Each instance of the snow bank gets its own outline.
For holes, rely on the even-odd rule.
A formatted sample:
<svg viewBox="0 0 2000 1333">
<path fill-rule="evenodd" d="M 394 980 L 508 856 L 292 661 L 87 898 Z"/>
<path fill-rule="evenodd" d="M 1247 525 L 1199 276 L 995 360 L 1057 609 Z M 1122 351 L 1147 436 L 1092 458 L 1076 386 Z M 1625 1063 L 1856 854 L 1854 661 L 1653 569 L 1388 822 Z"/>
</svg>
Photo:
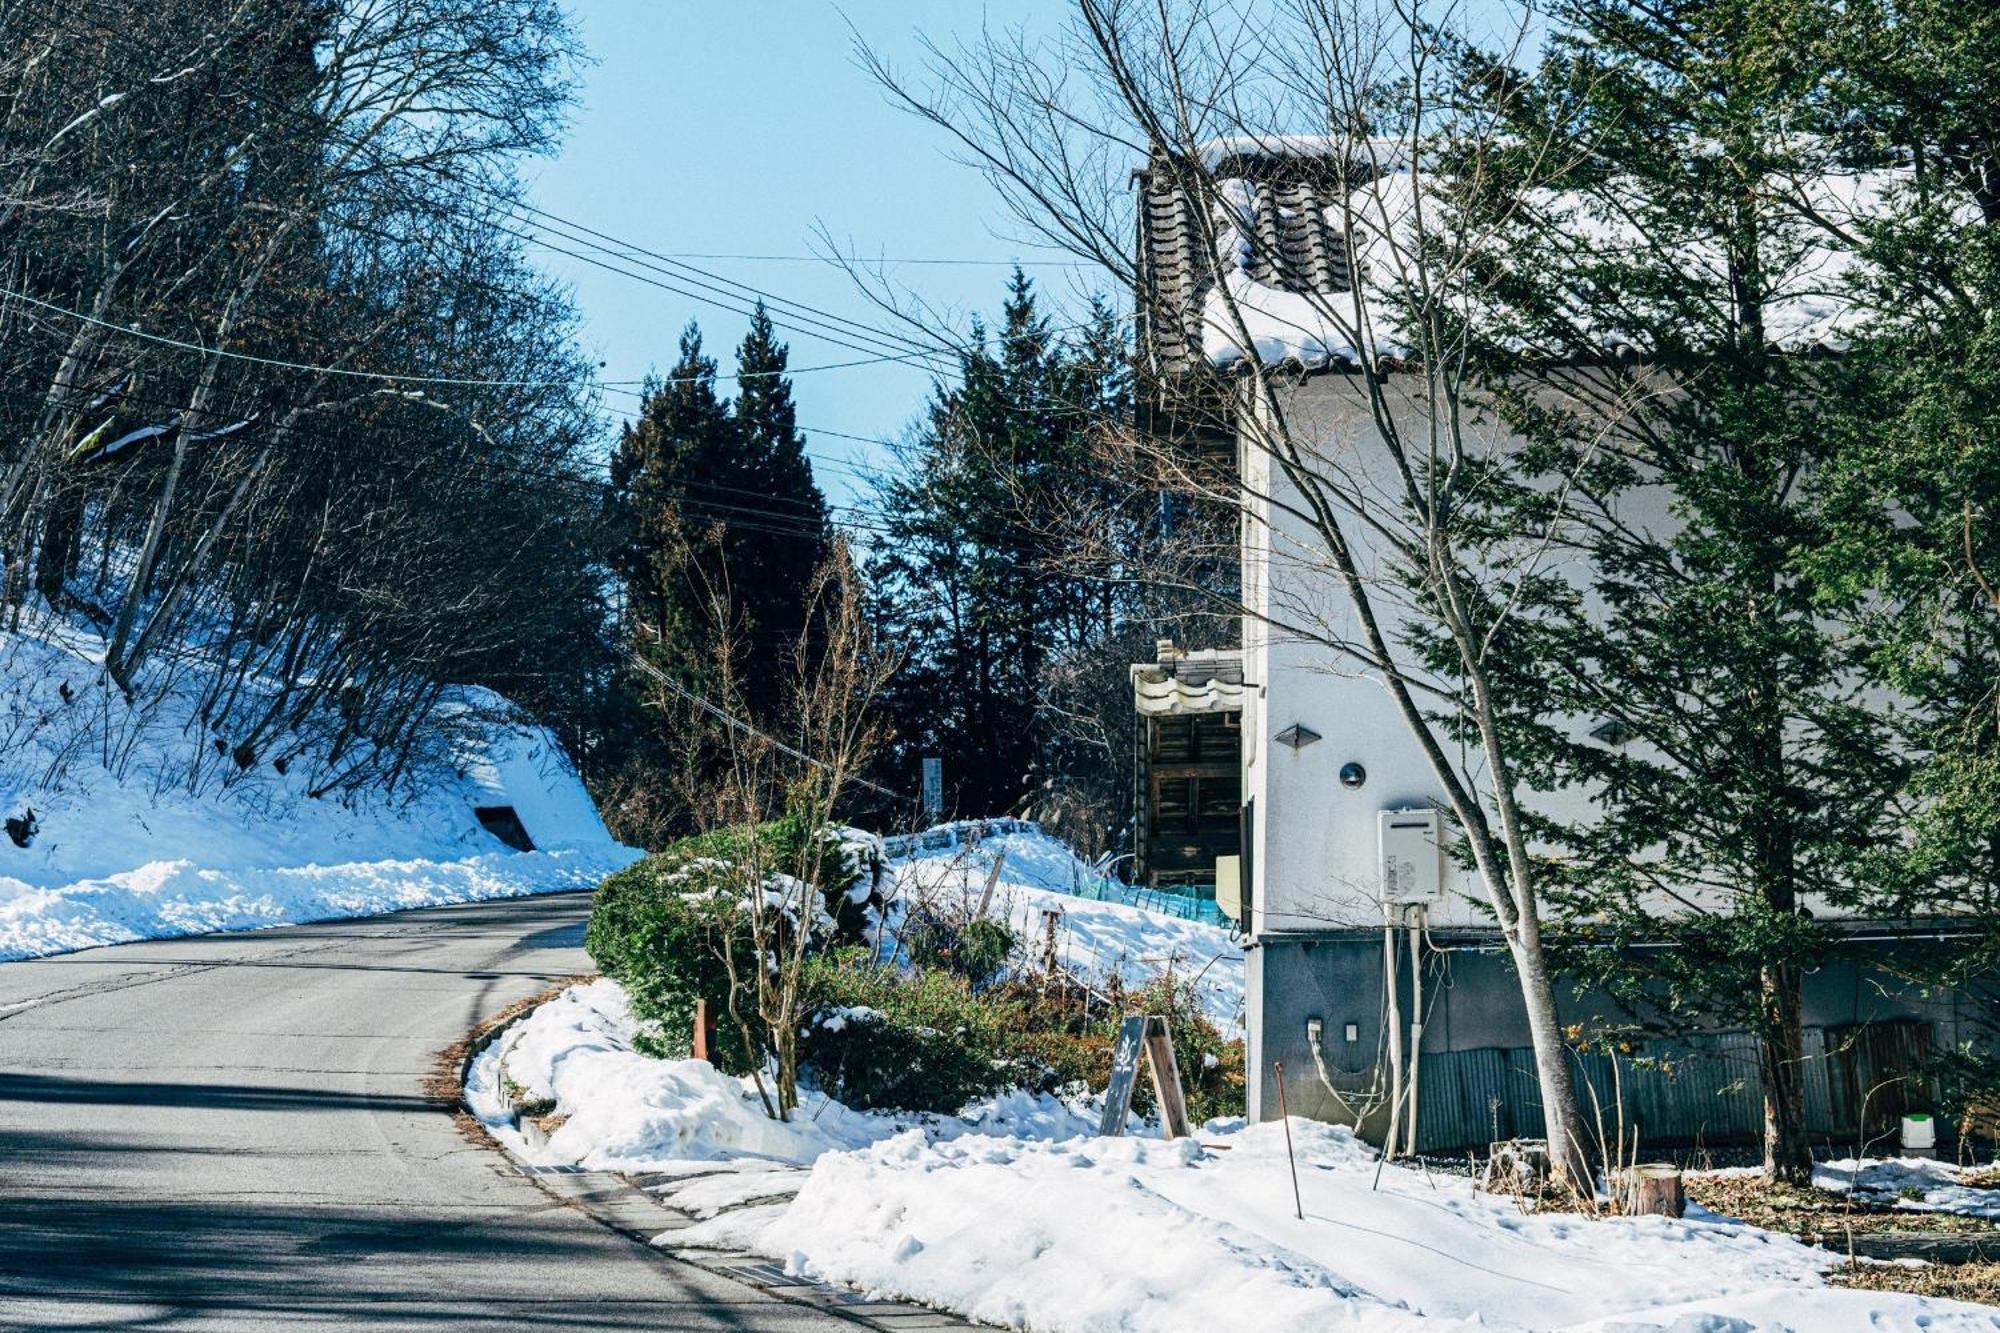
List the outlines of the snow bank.
<svg viewBox="0 0 2000 1333">
<path fill-rule="evenodd" d="M 610 839 L 573 767 L 548 731 L 515 718 L 505 701 L 485 690 L 458 690 L 445 709 L 452 742 L 414 792 L 313 797 L 307 763 L 276 764 L 284 746 L 273 742 L 245 772 L 208 750 L 194 701 L 170 692 L 145 714 L 136 714 L 102 672 L 102 641 L 60 625 L 37 636 L 0 633 L 0 817 L 34 817 L 35 831 L 24 848 L 0 839 L 0 961 L 139 939 L 285 924 L 589 886 L 640 855 Z M 481 825 L 475 810 L 492 804 L 512 807 L 537 850 L 514 853 Z M 191 785 L 183 779 L 190 751 L 230 770 L 230 781 Z"/>
<path fill-rule="evenodd" d="M 1096 879 L 1097 873 L 1060 840 L 1032 831 L 985 837 L 978 845 L 922 853 L 894 865 L 895 878 L 882 928 L 892 940 L 909 910 L 926 905 L 962 910 L 976 907 L 996 857 L 1005 854 L 990 913 L 1007 921 L 1030 956 L 1039 958 L 1046 910 L 1062 913 L 1057 936 L 1059 961 L 1078 976 L 1094 980 L 1115 972 L 1129 989 L 1141 986 L 1170 966 L 1180 976 L 1193 977 L 1205 1011 L 1228 1035 L 1241 1034 L 1244 990 L 1243 953 L 1225 928 L 1130 906 L 1072 896 L 1071 889 Z"/>
<path fill-rule="evenodd" d="M 779 1123 L 766 1116 L 751 1080 L 726 1076 L 703 1060 L 654 1060 L 633 1050 L 635 1023 L 623 990 L 607 979 L 569 990 L 508 1030 L 476 1063 L 468 1082 L 468 1100 L 488 1128 L 505 1131 L 511 1146 L 538 1160 L 609 1170 L 652 1170 L 661 1162 L 707 1161 L 748 1156 L 792 1164 L 809 1163 L 828 1150 L 866 1145 L 897 1131 L 892 1122 L 854 1112 L 824 1098 L 809 1097 L 796 1123 Z M 497 1093 L 507 1079 L 533 1099 L 553 1099 L 567 1120 L 542 1149 L 531 1150 L 509 1129 L 510 1115 Z"/>
<path fill-rule="evenodd" d="M 1294 1216 L 1283 1126 L 1213 1126 L 1196 1140 L 1095 1139 L 1087 1108 L 1017 1095 L 960 1118 L 861 1114 L 815 1099 L 790 1126 L 765 1120 L 748 1085 L 694 1061 L 650 1061 L 631 1050 L 632 1019 L 616 984 L 602 981 L 574 989 L 525 1020 L 476 1062 L 467 1088 L 476 1113 L 519 1151 L 530 1151 L 509 1128 L 500 1080 L 556 1101 L 565 1121 L 535 1160 L 695 1178 L 664 1188 L 673 1203 L 709 1220 L 669 1235 L 677 1246 L 738 1246 L 773 1256 L 791 1272 L 1043 1333 L 1245 1328 L 1386 1333 L 1435 1330 L 1589 1330 L 1593 1333 L 2000 1333 L 2000 1310 L 1918 1297 L 1829 1289 L 1821 1276 L 1841 1259 L 1786 1237 L 1714 1218 L 1593 1220 L 1569 1214 L 1526 1215 L 1510 1200 L 1478 1193 L 1468 1180 L 1386 1166 L 1346 1129 L 1293 1120 L 1304 1220 Z"/>
<path fill-rule="evenodd" d="M 1828 1190 L 1853 1193 L 1857 1200 L 1914 1211 L 1937 1211 L 2000 1220 L 2000 1189 L 1962 1184 L 1966 1171 L 1948 1163 L 1925 1158 L 1864 1159 L 1844 1158 L 1815 1164 L 1814 1184 Z M 1993 1167 L 1982 1168 L 1990 1175 Z"/>
<path fill-rule="evenodd" d="M 1377 1189 L 1375 1155 L 1344 1129 L 1294 1120 L 1305 1219 L 1293 1217 L 1282 1127 L 1273 1123 L 1177 1143 L 1130 1139 L 1046 1143 L 968 1138 L 935 1145 L 910 1132 L 865 1149 L 822 1157 L 791 1207 L 744 1239 L 798 1273 L 952 1308 L 984 1320 L 1044 1330 L 1198 1330 L 1240 1326 L 1245 1311 L 1257 1311 L 1258 1326 L 1278 1329 L 1581 1328 L 1749 1333 L 1757 1329 L 2000 1328 L 2000 1312 L 1904 1297 L 1827 1291 L 1819 1278 L 1836 1257 L 1755 1228 L 1704 1222 L 1523 1214 L 1512 1201 L 1476 1193 L 1468 1181 L 1388 1167 Z"/>
<path fill-rule="evenodd" d="M 603 979 L 568 990 L 509 1030 L 476 1061 L 468 1076 L 468 1102 L 485 1125 L 518 1153 L 542 1164 L 578 1164 L 591 1169 L 665 1171 L 679 1164 L 752 1159 L 807 1166 L 828 1152 L 866 1147 L 918 1125 L 940 1141 L 971 1134 L 998 1133 L 1028 1138 L 1057 1139 L 1095 1131 L 1097 1108 L 1069 1106 L 1055 1097 L 1012 1091 L 974 1104 L 955 1117 L 858 1112 L 808 1089 L 794 1122 L 776 1123 L 765 1114 L 753 1080 L 725 1075 L 703 1060 L 657 1060 L 636 1052 L 636 1022 L 623 989 Z M 531 1148 L 511 1129 L 511 1113 L 502 1094 L 508 1082 L 530 1099 L 551 1099 L 566 1120 L 543 1147 Z"/>
<path fill-rule="evenodd" d="M 45 889 L 0 877 L 0 962 L 138 940 L 251 929 L 591 887 L 639 855 L 631 849 L 608 844 L 523 853 L 487 853 L 450 861 L 412 859 L 235 871 L 200 867 L 190 860 L 155 861 L 119 874 Z"/>
</svg>

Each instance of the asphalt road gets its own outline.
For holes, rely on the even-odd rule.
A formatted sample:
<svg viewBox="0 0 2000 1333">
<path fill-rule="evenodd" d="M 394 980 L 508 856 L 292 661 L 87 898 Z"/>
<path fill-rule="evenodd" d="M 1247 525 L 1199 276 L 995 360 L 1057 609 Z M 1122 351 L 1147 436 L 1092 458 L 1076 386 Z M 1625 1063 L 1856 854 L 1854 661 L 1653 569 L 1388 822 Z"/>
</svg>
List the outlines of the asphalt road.
<svg viewBox="0 0 2000 1333">
<path fill-rule="evenodd" d="M 422 1090 L 438 1052 L 507 1004 L 590 966 L 580 947 L 588 897 L 567 894 L 243 934 L 129 945 L 0 966 L 0 1329 L 242 1330 L 323 1326 L 398 1329 L 852 1330 L 853 1326 L 658 1255 L 559 1204 L 464 1134 Z"/>
</svg>

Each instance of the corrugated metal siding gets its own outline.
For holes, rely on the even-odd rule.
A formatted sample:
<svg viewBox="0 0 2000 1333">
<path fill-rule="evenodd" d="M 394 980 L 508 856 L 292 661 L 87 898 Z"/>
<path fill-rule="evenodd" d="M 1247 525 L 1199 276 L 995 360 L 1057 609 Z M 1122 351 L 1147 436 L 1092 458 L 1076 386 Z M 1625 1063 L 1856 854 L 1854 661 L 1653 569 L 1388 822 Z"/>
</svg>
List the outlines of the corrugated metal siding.
<svg viewBox="0 0 2000 1333">
<path fill-rule="evenodd" d="M 1755 1041 L 1741 1033 L 1649 1043 L 1639 1056 L 1617 1058 L 1591 1053 L 1571 1056 L 1585 1121 L 1602 1121 L 1602 1134 L 1608 1141 L 1618 1134 L 1621 1105 L 1626 1136 L 1636 1129 L 1642 1150 L 1648 1144 L 1723 1143 L 1755 1139 L 1763 1129 Z M 1420 1088 L 1420 1147 L 1426 1152 L 1453 1152 L 1484 1147 L 1496 1138 L 1542 1136 L 1543 1124 L 1532 1050 L 1491 1048 L 1427 1055 L 1423 1058 Z M 1830 1136 L 1835 1127 L 1828 1061 L 1813 1056 L 1826 1048 L 1820 1028 L 1806 1030 L 1804 1079 L 1809 1133 Z"/>
<path fill-rule="evenodd" d="M 1518 1076 L 1508 1050 L 1480 1049 L 1424 1058 L 1419 1081 L 1420 1135 L 1424 1150 L 1445 1150 L 1484 1144 L 1499 1139 L 1533 1135 L 1518 1126 L 1517 1109 L 1537 1098 L 1531 1065 L 1525 1082 Z M 1537 1100 L 1532 1116 L 1538 1126 L 1540 1118 Z"/>
</svg>

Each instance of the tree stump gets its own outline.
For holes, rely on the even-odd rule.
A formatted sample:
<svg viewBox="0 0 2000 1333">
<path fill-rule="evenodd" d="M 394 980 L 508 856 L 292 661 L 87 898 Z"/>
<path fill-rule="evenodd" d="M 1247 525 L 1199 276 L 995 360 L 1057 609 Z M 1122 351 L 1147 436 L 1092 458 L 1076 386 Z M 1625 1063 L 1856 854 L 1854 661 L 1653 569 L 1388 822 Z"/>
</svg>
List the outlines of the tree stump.
<svg viewBox="0 0 2000 1333">
<path fill-rule="evenodd" d="M 1623 1213 L 1634 1216 L 1651 1215 L 1681 1218 L 1685 1208 L 1685 1194 L 1681 1168 L 1671 1163 L 1640 1163 L 1619 1173 L 1619 1202 Z"/>
<path fill-rule="evenodd" d="M 1514 1139 L 1492 1143 L 1479 1188 L 1488 1192 L 1518 1195 L 1535 1195 L 1540 1193 L 1550 1178 L 1550 1154 L 1546 1139 Z"/>
</svg>

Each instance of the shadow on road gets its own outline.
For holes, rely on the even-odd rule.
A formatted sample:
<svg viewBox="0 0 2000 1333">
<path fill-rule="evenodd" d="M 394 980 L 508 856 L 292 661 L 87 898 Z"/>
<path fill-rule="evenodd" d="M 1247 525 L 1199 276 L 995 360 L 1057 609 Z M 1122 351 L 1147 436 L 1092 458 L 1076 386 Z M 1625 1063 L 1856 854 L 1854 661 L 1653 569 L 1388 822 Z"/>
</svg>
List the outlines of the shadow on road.
<svg viewBox="0 0 2000 1333">
<path fill-rule="evenodd" d="M 85 1080 L 52 1075 L 0 1073 L 0 1114 L 11 1102 L 138 1106 L 201 1110 L 364 1111 L 433 1111 L 437 1104 L 421 1095 L 365 1094 L 319 1089 L 256 1085 Z"/>
<path fill-rule="evenodd" d="M 516 1209 L 468 1218 L 459 1212 L 377 1211 L 279 1203 L 30 1198 L 12 1200 L 0 1212 L 0 1328 L 53 1325 L 9 1322 L 37 1305 L 62 1311 L 61 1328 L 170 1326 L 199 1311 L 251 1311 L 275 1324 L 324 1320 L 367 1325 L 561 1329 L 770 1327 L 770 1305 L 753 1301 L 744 1310 L 646 1290 L 642 1280 L 627 1299 L 586 1298 L 590 1286 L 572 1290 L 560 1275 L 617 1258 L 629 1242 L 593 1228 L 536 1226 L 536 1213 Z"/>
</svg>

